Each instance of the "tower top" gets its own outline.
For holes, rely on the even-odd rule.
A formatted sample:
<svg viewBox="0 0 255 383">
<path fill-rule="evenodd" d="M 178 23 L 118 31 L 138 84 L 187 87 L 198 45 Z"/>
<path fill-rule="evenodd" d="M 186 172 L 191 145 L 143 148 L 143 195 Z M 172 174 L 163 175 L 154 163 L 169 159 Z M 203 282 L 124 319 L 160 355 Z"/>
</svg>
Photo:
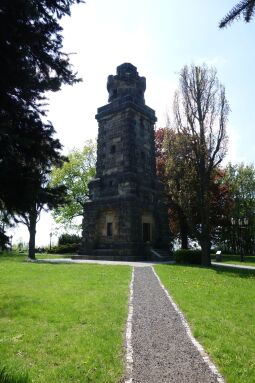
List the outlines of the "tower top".
<svg viewBox="0 0 255 383">
<path fill-rule="evenodd" d="M 136 103 L 143 104 L 145 103 L 144 97 L 144 93 L 146 88 L 146 81 L 145 77 L 140 77 L 135 66 L 129 63 L 124 63 L 117 67 L 117 73 L 114 77 L 113 75 L 108 76 L 107 89 L 109 93 L 108 101 L 111 102 L 116 100 L 123 99 L 128 96 L 133 98 Z"/>
</svg>

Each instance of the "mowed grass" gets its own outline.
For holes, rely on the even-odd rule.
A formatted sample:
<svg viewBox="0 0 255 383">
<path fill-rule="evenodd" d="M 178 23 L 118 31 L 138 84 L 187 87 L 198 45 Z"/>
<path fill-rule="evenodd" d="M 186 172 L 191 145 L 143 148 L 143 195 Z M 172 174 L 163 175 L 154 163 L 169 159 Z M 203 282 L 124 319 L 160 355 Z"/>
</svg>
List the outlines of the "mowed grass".
<svg viewBox="0 0 255 383">
<path fill-rule="evenodd" d="M 244 256 L 244 262 L 240 261 L 240 255 L 227 255 L 223 254 L 222 257 L 222 261 L 223 263 L 232 264 L 242 265 L 247 266 L 251 266 L 255 267 L 255 256 Z M 212 261 L 216 261 L 216 255 L 214 254 L 211 256 L 212 260 Z"/>
<path fill-rule="evenodd" d="M 30 381 L 34 383 L 95 382 L 115 383 L 119 381 L 123 374 L 125 367 L 125 357 L 123 348 L 128 306 L 129 284 L 131 273 L 131 268 L 123 266 L 115 266 L 64 264 L 58 265 L 27 263 L 22 261 L 24 257 L 4 257 L 0 255 L 0 369 L 5 365 L 6 371 L 13 375 L 13 380 L 9 379 L 7 383 L 16 382 L 15 376 L 22 376 L 28 374 L 29 378 L 19 382 Z"/>
<path fill-rule="evenodd" d="M 220 268 L 210 269 L 195 267 L 172 265 L 157 265 L 155 269 L 161 280 L 184 314 L 191 326 L 193 334 L 209 353 L 228 383 L 255 383 L 255 377 L 255 272 Z"/>
</svg>

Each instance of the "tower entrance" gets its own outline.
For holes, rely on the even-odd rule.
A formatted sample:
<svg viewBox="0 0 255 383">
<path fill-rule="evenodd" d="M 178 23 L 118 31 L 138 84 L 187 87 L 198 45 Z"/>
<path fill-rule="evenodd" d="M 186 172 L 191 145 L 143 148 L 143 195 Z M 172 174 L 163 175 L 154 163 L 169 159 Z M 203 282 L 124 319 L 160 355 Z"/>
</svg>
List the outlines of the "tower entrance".
<svg viewBox="0 0 255 383">
<path fill-rule="evenodd" d="M 151 227 L 150 223 L 143 223 L 143 242 L 150 242 L 151 240 Z"/>
</svg>

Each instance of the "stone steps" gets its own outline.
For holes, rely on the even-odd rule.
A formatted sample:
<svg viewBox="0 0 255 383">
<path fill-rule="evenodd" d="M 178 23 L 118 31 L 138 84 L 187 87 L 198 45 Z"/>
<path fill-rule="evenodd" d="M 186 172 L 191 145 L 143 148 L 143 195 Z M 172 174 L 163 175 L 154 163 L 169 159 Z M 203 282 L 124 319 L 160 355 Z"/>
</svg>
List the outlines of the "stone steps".
<svg viewBox="0 0 255 383">
<path fill-rule="evenodd" d="M 125 254 L 125 249 L 118 249 L 118 254 L 116 254 L 116 249 L 107 248 L 93 250 L 93 254 L 76 255 L 71 257 L 73 259 L 101 260 L 118 261 L 143 262 L 141 261 L 148 262 L 164 262 L 172 260 L 170 253 L 166 250 L 160 249 L 148 249 L 147 254 L 141 255 L 133 255 Z"/>
<path fill-rule="evenodd" d="M 118 261 L 124 261 L 135 262 L 148 261 L 147 257 L 143 256 L 142 257 L 130 255 L 118 255 L 114 254 L 112 249 L 97 249 L 94 253 L 93 255 L 79 255 L 73 256 L 70 258 L 75 259 L 83 260 L 81 259 L 90 260 L 99 260 Z"/>
<path fill-rule="evenodd" d="M 169 251 L 165 249 L 151 249 L 150 253 L 151 255 L 151 260 L 153 261 L 162 262 L 167 261 L 171 261 L 173 260 L 171 255 L 170 251 Z"/>
</svg>

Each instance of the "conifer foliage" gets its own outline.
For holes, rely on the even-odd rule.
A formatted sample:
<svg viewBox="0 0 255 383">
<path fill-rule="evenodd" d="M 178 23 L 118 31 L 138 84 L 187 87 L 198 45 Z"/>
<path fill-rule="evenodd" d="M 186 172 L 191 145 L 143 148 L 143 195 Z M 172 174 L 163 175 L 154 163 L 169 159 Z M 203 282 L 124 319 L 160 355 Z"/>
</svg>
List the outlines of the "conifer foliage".
<svg viewBox="0 0 255 383">
<path fill-rule="evenodd" d="M 62 51 L 62 28 L 59 23 L 60 19 L 66 15 L 70 15 L 71 4 L 83 2 L 79 0 L 1 0 L 0 5 L 0 209 L 7 209 L 11 211 L 24 211 L 31 206 L 30 191 L 41 188 L 41 175 L 43 171 L 48 171 L 52 164 L 59 164 L 62 160 L 60 153 L 61 145 L 58 139 L 54 138 L 54 128 L 50 122 L 45 122 L 46 108 L 45 91 L 58 91 L 62 84 L 73 84 L 79 80 L 70 65 L 69 56 Z"/>
<path fill-rule="evenodd" d="M 228 13 L 221 21 L 219 25 L 220 28 L 224 28 L 238 18 L 243 17 L 245 21 L 246 22 L 250 22 L 250 21 L 253 17 L 255 13 L 255 0 L 242 0 L 233 7 Z"/>
</svg>

